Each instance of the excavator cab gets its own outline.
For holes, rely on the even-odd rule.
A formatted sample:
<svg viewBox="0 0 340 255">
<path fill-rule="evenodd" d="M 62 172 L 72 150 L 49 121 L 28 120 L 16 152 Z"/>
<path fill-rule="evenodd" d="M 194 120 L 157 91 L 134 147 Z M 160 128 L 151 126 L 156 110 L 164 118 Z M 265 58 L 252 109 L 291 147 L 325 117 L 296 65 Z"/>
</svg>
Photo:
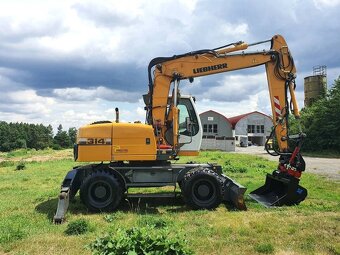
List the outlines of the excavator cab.
<svg viewBox="0 0 340 255">
<path fill-rule="evenodd" d="M 202 140 L 202 127 L 200 119 L 193 99 L 191 96 L 184 96 L 182 95 L 179 100 L 177 106 L 179 110 L 179 115 L 178 119 L 179 123 L 179 144 L 181 147 L 178 155 L 196 155 L 200 149 Z"/>
</svg>

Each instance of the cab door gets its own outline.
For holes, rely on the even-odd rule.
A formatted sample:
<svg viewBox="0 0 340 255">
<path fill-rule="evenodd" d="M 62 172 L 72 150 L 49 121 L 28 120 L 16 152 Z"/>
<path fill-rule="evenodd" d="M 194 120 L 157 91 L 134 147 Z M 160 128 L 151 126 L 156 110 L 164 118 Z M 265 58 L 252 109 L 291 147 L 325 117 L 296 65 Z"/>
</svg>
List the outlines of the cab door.
<svg viewBox="0 0 340 255">
<path fill-rule="evenodd" d="M 200 149 L 202 140 L 202 128 L 199 116 L 198 115 L 193 98 L 191 97 L 183 97 L 179 99 L 177 106 L 179 110 L 179 137 L 180 151 L 177 155 L 193 155 L 191 156 L 197 155 Z"/>
</svg>

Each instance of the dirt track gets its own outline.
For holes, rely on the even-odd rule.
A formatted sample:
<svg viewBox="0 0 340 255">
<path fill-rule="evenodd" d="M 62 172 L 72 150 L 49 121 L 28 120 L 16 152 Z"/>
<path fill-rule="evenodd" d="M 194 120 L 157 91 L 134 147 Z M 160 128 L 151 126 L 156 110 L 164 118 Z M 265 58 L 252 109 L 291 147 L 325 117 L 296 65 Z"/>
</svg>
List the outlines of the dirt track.
<svg viewBox="0 0 340 255">
<path fill-rule="evenodd" d="M 338 181 L 340 181 L 340 159 L 336 158 L 318 158 L 303 156 L 306 163 L 306 172 L 308 172 L 322 175 L 331 179 Z M 278 161 L 278 157 L 271 156 L 264 150 L 263 146 L 252 146 L 248 147 L 236 147 L 236 153 L 240 153 L 256 155 L 261 156 L 274 161 Z"/>
</svg>

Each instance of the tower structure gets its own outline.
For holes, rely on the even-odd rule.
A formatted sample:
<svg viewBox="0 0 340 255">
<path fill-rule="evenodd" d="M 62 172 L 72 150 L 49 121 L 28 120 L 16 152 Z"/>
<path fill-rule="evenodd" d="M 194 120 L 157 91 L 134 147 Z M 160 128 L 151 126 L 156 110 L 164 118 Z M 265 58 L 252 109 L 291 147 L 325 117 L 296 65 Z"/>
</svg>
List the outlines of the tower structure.
<svg viewBox="0 0 340 255">
<path fill-rule="evenodd" d="M 304 90 L 305 98 L 304 103 L 305 107 L 311 106 L 313 102 L 326 95 L 327 87 L 327 68 L 324 64 L 323 66 L 314 66 L 313 69 L 313 74 L 312 76 L 308 76 L 304 78 Z"/>
</svg>

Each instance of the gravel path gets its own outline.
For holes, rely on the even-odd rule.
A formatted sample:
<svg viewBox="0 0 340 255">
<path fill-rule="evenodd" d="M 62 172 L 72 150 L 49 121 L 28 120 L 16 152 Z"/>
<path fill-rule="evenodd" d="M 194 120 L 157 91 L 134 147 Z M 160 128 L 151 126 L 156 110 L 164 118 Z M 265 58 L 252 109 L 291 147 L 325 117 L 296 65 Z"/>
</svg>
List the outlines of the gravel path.
<svg viewBox="0 0 340 255">
<path fill-rule="evenodd" d="M 319 158 L 303 156 L 306 163 L 306 172 L 318 174 L 329 178 L 340 182 L 340 158 Z M 278 157 L 271 156 L 264 150 L 263 146 L 252 146 L 248 147 L 236 147 L 235 153 L 240 153 L 256 155 L 261 156 L 274 161 L 278 161 Z"/>
</svg>

